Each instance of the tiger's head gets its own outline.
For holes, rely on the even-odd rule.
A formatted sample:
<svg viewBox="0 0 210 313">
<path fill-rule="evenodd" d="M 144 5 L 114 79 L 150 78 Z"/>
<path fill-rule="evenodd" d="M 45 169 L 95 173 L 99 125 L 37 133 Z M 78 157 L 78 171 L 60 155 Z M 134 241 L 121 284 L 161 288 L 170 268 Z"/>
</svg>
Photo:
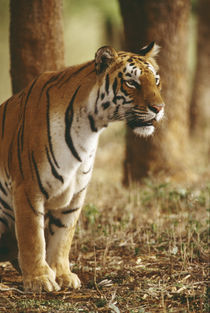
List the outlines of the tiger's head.
<svg viewBox="0 0 210 313">
<path fill-rule="evenodd" d="M 95 65 L 97 77 L 98 93 L 95 111 L 101 119 L 107 118 L 108 121 L 115 120 L 126 120 L 127 124 L 137 135 L 146 136 L 151 135 L 154 131 L 156 122 L 162 119 L 164 114 L 164 103 L 160 93 L 161 89 L 160 77 L 158 73 L 158 66 L 155 59 L 160 47 L 153 42 L 141 49 L 138 54 L 120 51 L 118 53 L 114 48 L 107 46 L 101 48 L 96 52 L 95 59 Z"/>
</svg>

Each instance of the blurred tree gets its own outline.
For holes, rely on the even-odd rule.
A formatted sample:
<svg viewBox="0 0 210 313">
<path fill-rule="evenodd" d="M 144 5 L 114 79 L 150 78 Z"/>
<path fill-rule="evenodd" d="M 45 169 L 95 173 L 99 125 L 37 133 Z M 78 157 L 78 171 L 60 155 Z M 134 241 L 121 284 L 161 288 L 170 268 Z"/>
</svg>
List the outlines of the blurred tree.
<svg viewBox="0 0 210 313">
<path fill-rule="evenodd" d="M 106 45 L 109 45 L 114 47 L 117 49 L 121 50 L 122 42 L 123 40 L 122 27 L 119 27 L 119 26 L 112 17 L 109 16 L 104 14 L 104 23 L 105 37 L 105 41 Z"/>
<path fill-rule="evenodd" d="M 106 1 L 108 0 L 74 0 L 68 1 L 70 0 L 64 0 L 64 14 L 69 15 L 69 11 L 72 17 L 73 16 L 79 15 L 81 19 L 84 10 L 87 15 L 89 10 L 89 22 L 90 24 L 91 14 L 97 13 L 100 17 L 100 21 L 101 25 L 96 26 L 101 28 L 101 32 L 100 37 L 101 45 L 110 45 L 116 48 L 116 49 L 120 49 L 122 44 L 122 24 L 121 17 L 119 11 L 118 0 Z"/>
<path fill-rule="evenodd" d="M 197 41 L 197 64 L 196 68 L 191 101 L 190 111 L 190 115 L 191 129 L 193 134 L 197 136 L 203 136 L 204 132 L 207 134 L 210 133 L 209 123 L 210 119 L 210 108 L 209 104 L 210 100 L 210 39 L 210 0 L 199 0 L 198 5 L 198 18 Z"/>
<path fill-rule="evenodd" d="M 11 68 L 12 87 L 13 93 L 17 93 L 39 74 L 44 71 L 49 70 L 57 70 L 64 66 L 64 44 L 63 33 L 62 10 L 62 0 L 50 0 L 46 1 L 42 0 L 35 0 L 31 1 L 25 0 L 10 0 L 10 46 Z M 9 258 L 13 259 L 11 262 L 16 269 L 19 270 L 19 266 L 16 258 L 17 249 L 14 248 L 18 245 L 14 236 L 7 236 L 1 238 L 0 245 L 1 250 L 8 254 L 7 259 Z M 9 256 L 10 251 L 5 250 L 5 241 L 8 248 L 8 241 L 10 241 L 11 250 L 14 251 L 14 255 Z"/>
<path fill-rule="evenodd" d="M 46 70 L 56 70 L 64 66 L 64 44 L 63 33 L 62 10 L 62 0 L 50 0 L 46 1 L 42 0 L 35 0 L 31 1 L 25 0 L 10 0 L 10 45 L 11 69 L 12 87 L 13 93 L 16 93 L 26 86 L 30 81 L 40 73 Z"/>
<path fill-rule="evenodd" d="M 188 164 L 189 158 L 188 148 L 189 110 L 187 98 L 188 98 L 188 75 L 187 62 L 188 44 L 187 40 L 188 36 L 188 22 L 190 10 L 190 0 L 162 0 L 158 1 L 154 0 L 119 0 L 122 15 L 124 23 L 124 28 L 126 48 L 137 53 L 140 47 L 154 40 L 161 46 L 160 56 L 158 60 L 162 82 L 162 92 L 166 105 L 166 118 L 153 137 L 145 138 L 138 138 L 133 134 L 131 130 L 127 129 L 127 139 L 125 169 L 125 184 L 131 181 L 139 181 L 150 173 L 160 173 L 171 176 L 177 179 L 185 178 L 189 168 Z"/>
</svg>

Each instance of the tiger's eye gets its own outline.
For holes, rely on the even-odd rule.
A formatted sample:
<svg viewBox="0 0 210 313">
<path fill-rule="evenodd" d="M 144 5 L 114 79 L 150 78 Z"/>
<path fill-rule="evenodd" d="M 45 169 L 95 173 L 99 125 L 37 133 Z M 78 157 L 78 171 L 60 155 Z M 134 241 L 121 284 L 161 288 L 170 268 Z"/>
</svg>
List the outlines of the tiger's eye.
<svg viewBox="0 0 210 313">
<path fill-rule="evenodd" d="M 128 87 L 131 88 L 136 89 L 140 88 L 140 84 L 139 84 L 134 80 L 129 80 L 125 82 Z"/>
</svg>

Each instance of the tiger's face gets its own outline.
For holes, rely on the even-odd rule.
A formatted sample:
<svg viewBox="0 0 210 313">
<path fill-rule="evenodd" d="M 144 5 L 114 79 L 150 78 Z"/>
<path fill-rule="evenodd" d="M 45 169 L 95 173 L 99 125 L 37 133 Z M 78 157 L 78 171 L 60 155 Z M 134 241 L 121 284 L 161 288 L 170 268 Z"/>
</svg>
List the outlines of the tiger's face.
<svg viewBox="0 0 210 313">
<path fill-rule="evenodd" d="M 96 72 L 98 73 L 99 93 L 98 97 L 103 111 L 103 119 L 106 115 L 109 120 L 126 120 L 127 124 L 137 135 L 146 136 L 151 135 L 154 131 L 156 123 L 162 119 L 164 115 L 164 103 L 160 93 L 161 90 L 160 77 L 158 73 L 158 67 L 154 58 L 158 51 L 158 46 L 152 43 L 150 45 L 140 50 L 139 54 L 137 54 L 122 52 L 117 53 L 113 48 L 107 47 L 100 48 L 96 54 Z"/>
</svg>

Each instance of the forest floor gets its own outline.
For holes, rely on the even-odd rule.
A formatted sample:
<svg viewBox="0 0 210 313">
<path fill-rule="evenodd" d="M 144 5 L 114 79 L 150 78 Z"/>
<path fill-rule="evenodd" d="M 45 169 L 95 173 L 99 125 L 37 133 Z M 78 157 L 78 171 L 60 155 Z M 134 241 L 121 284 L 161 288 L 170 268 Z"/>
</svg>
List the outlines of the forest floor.
<svg viewBox="0 0 210 313">
<path fill-rule="evenodd" d="M 22 277 L 15 271 L 9 263 L 0 263 L 0 312 L 108 312 L 112 313 L 187 312 L 209 312 L 208 291 L 208 230 L 210 203 L 210 182 L 207 178 L 193 185 L 176 185 L 166 180 L 160 180 L 152 178 L 145 180 L 144 184 L 126 189 L 121 185 L 123 156 L 122 131 L 114 128 L 111 135 L 116 137 L 115 143 L 111 142 L 108 137 L 103 137 L 99 150 L 92 182 L 89 187 L 87 199 L 78 226 L 73 243 L 70 258 L 72 271 L 78 274 L 82 282 L 81 290 L 62 290 L 58 292 L 37 294 L 23 292 Z"/>
</svg>

